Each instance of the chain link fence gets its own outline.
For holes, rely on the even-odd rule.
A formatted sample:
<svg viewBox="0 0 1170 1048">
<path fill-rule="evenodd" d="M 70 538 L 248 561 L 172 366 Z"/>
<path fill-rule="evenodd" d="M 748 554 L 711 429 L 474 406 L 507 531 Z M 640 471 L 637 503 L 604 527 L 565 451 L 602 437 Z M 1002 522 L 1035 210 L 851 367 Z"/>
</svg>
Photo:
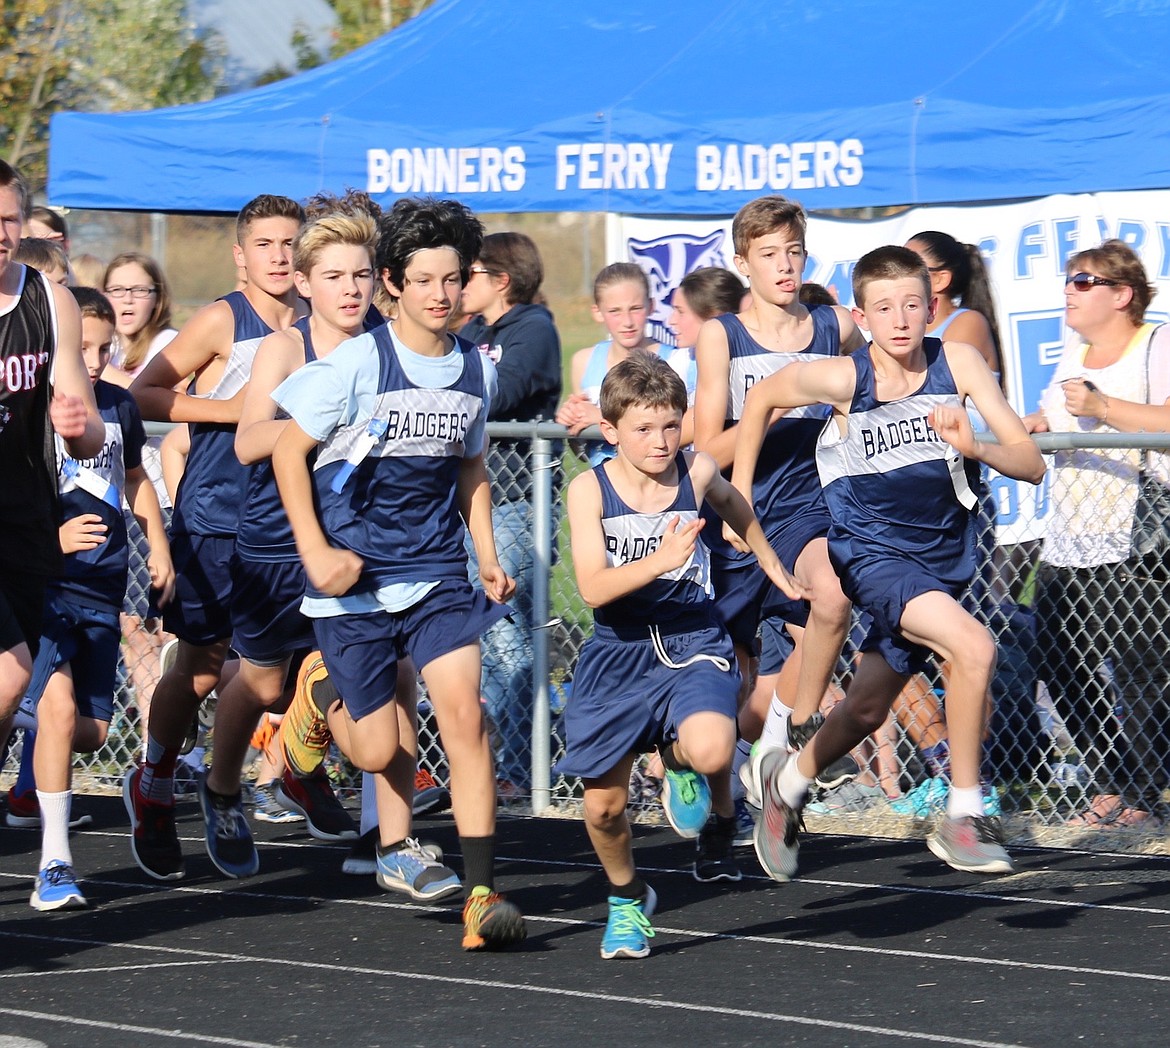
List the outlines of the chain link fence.
<svg viewBox="0 0 1170 1048">
<path fill-rule="evenodd" d="M 984 766 L 987 809 L 1004 814 L 1011 838 L 1105 847 L 1164 845 L 1170 744 L 1170 666 L 1165 633 L 1170 618 L 1170 556 L 1087 570 L 1058 569 L 1041 561 L 1042 541 L 1029 507 L 1044 507 L 1052 471 L 1040 490 L 993 479 L 980 512 L 980 567 L 966 604 L 996 635 L 1000 657 L 991 689 Z M 484 639 L 484 702 L 495 751 L 502 802 L 547 814 L 578 811 L 581 783 L 550 772 L 565 747 L 561 713 L 572 698 L 572 674 L 579 649 L 591 632 L 592 615 L 577 592 L 569 558 L 567 524 L 560 510 L 564 484 L 583 468 L 556 425 L 491 424 L 491 436 L 530 440 L 533 501 L 494 507 L 501 560 L 520 583 L 515 621 L 499 623 Z M 908 682 L 883 729 L 854 752 L 862 771 L 854 782 L 814 798 L 805 813 L 811 828 L 844 829 L 851 825 L 891 835 L 911 833 L 946 802 L 944 665 Z M 145 573 L 134 562 L 130 577 L 124 632 L 114 719 L 103 749 L 78 758 L 79 783 L 113 784 L 140 754 L 151 694 L 160 674 L 161 626 L 145 615 Z M 1092 466 L 1135 451 L 1092 449 L 1093 439 L 1044 434 L 1037 440 L 1046 451 L 1076 445 L 1093 499 L 1112 503 L 1132 496 L 1116 470 Z M 443 784 L 448 777 L 433 711 L 420 684 L 420 762 Z M 656 781 L 642 761 L 631 785 L 632 811 L 651 818 L 658 811 Z M 1114 447 L 1170 447 L 1170 436 L 1116 437 L 1102 439 Z M 190 774 L 207 758 L 210 717 L 205 716 L 196 750 L 186 758 Z M 846 646 L 826 709 L 848 683 L 853 648 Z M 340 788 L 356 788 L 358 778 L 339 756 L 331 765 Z M 8 770 L 19 751 L 19 740 L 9 757 Z"/>
</svg>

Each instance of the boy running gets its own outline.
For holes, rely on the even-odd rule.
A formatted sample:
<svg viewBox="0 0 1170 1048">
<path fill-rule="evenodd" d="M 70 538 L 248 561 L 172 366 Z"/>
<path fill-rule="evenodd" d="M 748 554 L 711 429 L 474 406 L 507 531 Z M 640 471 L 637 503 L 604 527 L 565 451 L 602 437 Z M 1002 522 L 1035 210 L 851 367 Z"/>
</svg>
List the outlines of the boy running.
<svg viewBox="0 0 1170 1048">
<path fill-rule="evenodd" d="M 829 553 L 845 593 L 874 619 L 857 670 L 843 699 L 813 738 L 793 757 L 781 748 L 758 747 L 744 771 L 745 785 L 764 805 L 753 842 L 762 865 L 772 879 L 789 880 L 796 872 L 800 814 L 813 776 L 881 727 L 897 694 L 933 651 L 951 665 L 945 698 L 953 777 L 946 813 L 928 839 L 930 850 L 956 869 L 990 874 L 1012 870 L 996 819 L 985 816 L 979 775 L 987 688 L 997 659 L 994 638 L 958 601 L 975 569 L 974 493 L 980 461 L 1007 476 L 1038 483 L 1046 470 L 1040 454 L 977 349 L 925 336 L 933 311 L 929 273 L 918 254 L 891 245 L 870 252 L 859 261 L 853 273 L 854 317 L 870 331 L 873 342 L 850 358 L 797 364 L 756 385 L 748 395 L 736 442 L 733 481 L 741 492 L 749 488 L 771 413 L 827 402 L 833 411 L 818 440 L 817 464 L 831 518 Z M 964 406 L 968 397 L 987 422 L 998 443 L 976 443 Z"/>
<path fill-rule="evenodd" d="M 807 582 L 813 600 L 809 606 L 784 601 L 757 566 L 730 546 L 714 520 L 703 534 L 712 554 L 712 576 L 718 609 L 734 640 L 744 680 L 763 618 L 778 615 L 801 631 L 798 674 L 792 708 L 783 707 L 789 723 L 777 726 L 780 739 L 795 746 L 811 737 L 824 720 L 819 710 L 847 633 L 851 609 L 829 562 L 825 537 L 830 523 L 815 471 L 815 444 L 826 410 L 814 404 L 772 419 L 747 494 L 768 540 L 786 568 Z M 757 383 L 793 364 L 848 353 L 864 342 L 847 310 L 838 306 L 807 306 L 799 300 L 806 257 L 806 214 L 798 202 L 768 195 L 743 206 L 733 220 L 735 266 L 750 283 L 751 303 L 744 312 L 716 317 L 702 326 L 696 349 L 698 376 L 695 403 L 695 447 L 709 453 L 724 471 L 730 469 L 746 393 Z M 824 784 L 840 781 L 842 772 Z"/>
<path fill-rule="evenodd" d="M 525 937 L 525 925 L 517 908 L 494 891 L 495 774 L 479 696 L 481 666 L 479 637 L 509 610 L 503 603 L 515 587 L 496 557 L 484 454 L 486 425 L 494 383 L 494 366 L 473 345 L 449 333 L 447 327 L 482 241 L 482 225 L 458 201 L 400 199 L 382 221 L 376 261 L 385 286 L 398 305 L 393 322 L 343 344 L 326 360 L 308 364 L 274 390 L 273 400 L 291 416 L 272 453 L 273 468 L 308 580 L 305 603 L 333 689 L 311 689 L 335 740 L 355 765 L 391 786 L 401 817 L 383 819 L 378 857 L 379 881 L 401 879 L 414 896 L 430 902 L 448 893 L 426 891 L 432 876 L 446 882 L 451 871 L 429 869 L 420 880 L 419 867 L 435 861 L 412 839 L 394 840 L 394 828 L 408 824 L 414 757 L 395 689 L 398 659 L 408 653 L 421 673 L 436 713 L 451 772 L 451 791 L 465 874 L 464 948 L 472 950 L 508 945 Z M 464 525 L 473 539 L 483 590 L 473 590 L 467 579 Z"/>
<path fill-rule="evenodd" d="M 706 454 L 679 451 L 688 396 L 683 381 L 664 360 L 636 353 L 610 370 L 601 386 L 601 427 L 617 456 L 574 479 L 567 492 L 573 559 L 580 595 L 595 609 L 595 633 L 582 650 L 575 675 L 573 700 L 566 710 L 567 752 L 556 771 L 585 778 L 586 827 L 609 881 L 609 918 L 600 949 L 603 959 L 647 956 L 656 895 L 636 873 L 626 810 L 630 772 L 635 755 L 657 745 L 665 768 L 663 807 L 673 828 L 685 838 L 698 838 L 693 874 L 700 881 L 741 879 L 731 853 L 736 821 L 729 783 L 740 679 L 730 638 L 715 613 L 710 593 L 707 550 L 697 537 L 704 524 L 698 509 L 707 501 L 759 558 L 760 570 L 792 600 L 805 594 L 783 568 L 745 502 L 722 476 Z"/>
<path fill-rule="evenodd" d="M 238 215 L 235 260 L 245 276 L 244 286 L 200 310 L 135 380 L 131 389 L 146 420 L 190 423 L 190 449 L 175 501 L 170 537 L 176 572 L 176 595 L 164 613 L 164 628 L 179 638 L 175 665 L 160 679 L 151 702 L 146 761 L 127 770 L 122 791 L 132 826 L 131 849 L 136 862 L 150 878 L 175 881 L 184 875 L 183 858 L 175 825 L 173 772 L 190 725 L 200 705 L 218 683 L 231 635 L 231 566 L 247 473 L 233 449 L 245 388 L 257 348 L 265 337 L 292 324 L 305 311 L 294 288 L 291 247 L 304 215 L 299 203 L 284 197 L 263 195 L 249 202 Z M 188 393 L 175 392 L 174 386 L 194 374 Z"/>
<path fill-rule="evenodd" d="M 88 904 L 76 882 L 69 840 L 72 752 L 94 752 L 104 744 L 111 717 L 121 631 L 119 616 L 126 590 L 129 555 L 125 519 L 121 510 L 123 494 L 143 529 L 149 546 L 148 571 L 160 605 L 169 600 L 174 579 L 162 515 L 155 492 L 140 462 L 145 433 L 133 398 L 123 389 L 99 379 L 109 359 L 115 324 L 114 310 L 102 293 L 90 288 L 73 288 L 82 318 L 82 351 L 107 439 L 99 455 L 78 461 L 70 456 L 61 437 L 56 438 L 61 511 L 60 544 L 65 557 L 64 571 L 49 587 L 41 640 L 26 701 L 35 706 L 38 731 L 33 759 L 42 834 L 41 863 L 30 905 L 41 911 L 83 907 Z"/>
</svg>

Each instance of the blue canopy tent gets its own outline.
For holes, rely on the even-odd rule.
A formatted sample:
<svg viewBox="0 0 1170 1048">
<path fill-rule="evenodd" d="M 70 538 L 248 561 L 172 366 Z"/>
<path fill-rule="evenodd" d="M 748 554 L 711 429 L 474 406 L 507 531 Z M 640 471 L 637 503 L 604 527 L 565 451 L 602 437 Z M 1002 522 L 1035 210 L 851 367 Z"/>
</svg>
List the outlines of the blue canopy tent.
<svg viewBox="0 0 1170 1048">
<path fill-rule="evenodd" d="M 410 23 L 344 58 L 273 85 L 201 104 L 127 114 L 59 113 L 51 124 L 49 198 L 54 204 L 99 209 L 230 212 L 261 191 L 303 198 L 322 189 L 365 188 L 382 201 L 413 192 L 456 195 L 484 212 L 586 210 L 634 213 L 726 214 L 765 191 L 792 194 L 812 209 L 992 200 L 1076 192 L 1170 187 L 1170 0 L 993 0 L 977 5 L 941 5 L 935 0 L 675 0 L 598 0 L 570 5 L 538 0 L 441 0 Z"/>
</svg>

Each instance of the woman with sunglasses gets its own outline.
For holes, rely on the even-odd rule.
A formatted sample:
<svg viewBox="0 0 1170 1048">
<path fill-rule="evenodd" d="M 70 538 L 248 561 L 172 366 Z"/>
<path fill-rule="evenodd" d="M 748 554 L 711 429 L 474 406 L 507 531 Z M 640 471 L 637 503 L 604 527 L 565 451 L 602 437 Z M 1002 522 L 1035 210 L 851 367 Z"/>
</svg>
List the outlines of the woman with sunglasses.
<svg viewBox="0 0 1170 1048">
<path fill-rule="evenodd" d="M 1170 618 L 1170 558 L 1159 552 L 1138 560 L 1131 557 L 1131 538 L 1142 473 L 1170 486 L 1170 455 L 1133 449 L 1083 448 L 1055 453 L 1047 531 L 1038 572 L 1036 608 L 1042 677 L 1092 775 L 1096 795 L 1069 823 L 1086 827 L 1158 826 L 1165 813 L 1160 791 L 1167 785 L 1166 763 L 1170 752 L 1170 678 L 1166 658 L 1165 624 Z M 1117 239 L 1072 256 L 1065 281 L 1066 325 L 1077 337 L 1068 343 L 1037 411 L 1025 420 L 1032 432 L 1137 433 L 1170 430 L 1170 326 L 1143 322 L 1154 291 L 1135 251 Z"/>
</svg>

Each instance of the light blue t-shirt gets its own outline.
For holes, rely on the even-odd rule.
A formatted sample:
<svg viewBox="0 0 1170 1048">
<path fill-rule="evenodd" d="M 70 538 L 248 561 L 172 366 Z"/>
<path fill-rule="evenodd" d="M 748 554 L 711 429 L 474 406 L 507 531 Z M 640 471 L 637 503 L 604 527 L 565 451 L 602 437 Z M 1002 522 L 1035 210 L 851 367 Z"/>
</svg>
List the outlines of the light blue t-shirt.
<svg viewBox="0 0 1170 1048">
<path fill-rule="evenodd" d="M 372 416 L 378 394 L 380 363 L 373 335 L 366 332 L 339 345 L 327 358 L 308 363 L 284 380 L 272 394 L 272 398 L 306 434 L 322 442 L 340 425 L 350 425 Z M 438 582 L 389 584 L 371 592 L 334 597 L 304 598 L 302 612 L 311 618 L 382 611 L 398 612 L 417 604 Z M 455 383 L 463 372 L 463 355 L 452 351 L 438 358 L 415 353 L 399 339 L 391 323 L 388 330 L 403 370 L 412 383 L 423 388 L 445 388 Z M 482 413 L 468 429 L 464 457 L 471 458 L 487 451 L 486 422 L 498 386 L 495 365 L 484 357 L 485 402 Z"/>
</svg>

